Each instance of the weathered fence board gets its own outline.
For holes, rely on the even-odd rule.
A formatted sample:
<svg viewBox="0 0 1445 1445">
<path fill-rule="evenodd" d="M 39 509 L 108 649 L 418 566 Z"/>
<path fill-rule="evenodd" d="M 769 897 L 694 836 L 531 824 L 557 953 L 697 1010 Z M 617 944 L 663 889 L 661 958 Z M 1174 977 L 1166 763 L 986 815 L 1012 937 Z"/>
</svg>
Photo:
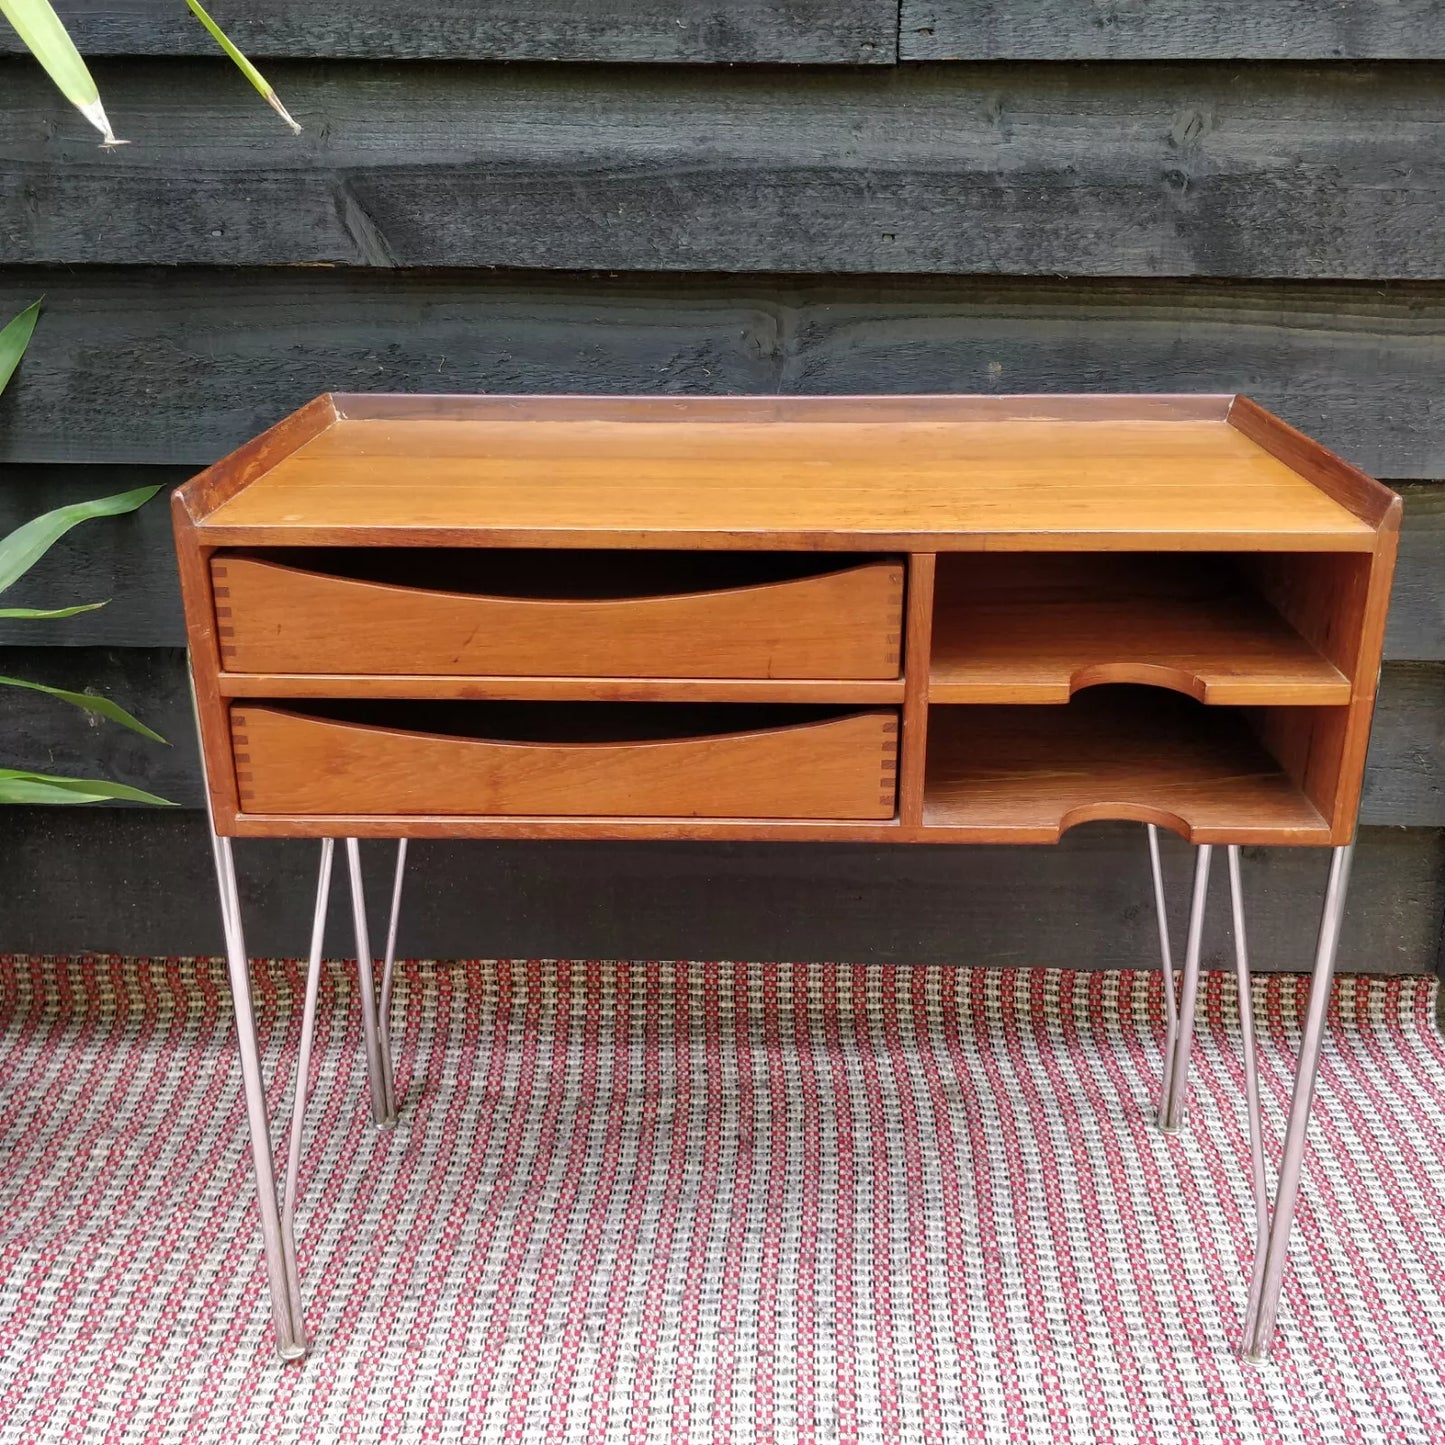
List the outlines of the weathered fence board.
<svg viewBox="0 0 1445 1445">
<path fill-rule="evenodd" d="M 188 468 L 39 466 L 0 467 L 0 535 L 55 507 L 148 485 L 161 485 L 163 492 L 137 513 L 85 523 L 69 532 L 6 594 L 5 606 L 56 607 L 109 599 L 102 609 L 52 621 L 0 619 L 0 643 L 39 647 L 117 646 L 146 648 L 184 646 L 185 635 L 166 492 L 190 475 Z"/>
<path fill-rule="evenodd" d="M 58 543 L 6 599 L 13 605 L 56 606 L 79 600 L 115 599 L 102 610 L 52 622 L 0 621 L 0 645 L 173 647 L 184 645 L 185 634 L 177 585 L 169 515 L 162 495 L 138 514 L 79 527 Z M 1405 523 L 1385 649 L 1388 660 L 1445 661 L 1445 483 L 1407 487 Z M 74 501 L 153 482 L 169 489 L 190 475 L 185 468 L 97 467 L 27 465 L 7 468 L 0 480 L 0 535 L 42 511 Z"/>
<path fill-rule="evenodd" d="M 5 738 L 0 746 L 7 766 L 108 776 L 148 789 L 186 807 L 201 807 L 202 797 L 183 652 L 179 649 L 10 647 L 0 653 L 0 671 L 76 690 L 94 689 L 116 699 L 169 740 L 169 746 L 155 745 L 112 723 L 99 721 L 42 694 L 5 691 Z M 1385 667 L 1373 738 L 1362 813 L 1364 823 L 1405 826 L 1445 826 L 1445 664 L 1390 663 Z"/>
<path fill-rule="evenodd" d="M 899 58 L 908 61 L 974 59 L 1047 60 L 1088 60 L 1247 59 L 1256 60 L 1431 59 L 1445 57 L 1445 8 L 1436 0 L 1255 0 L 1222 0 L 1204 7 L 1189 0 L 971 0 L 902 0 L 899 27 Z"/>
<path fill-rule="evenodd" d="M 0 259 L 14 263 L 333 264 L 613 270 L 1435 279 L 1445 273 L 1445 66 L 951 66 L 882 70 L 708 70 L 277 63 L 270 75 L 307 131 L 294 139 L 222 61 L 129 62 L 106 71 L 106 101 L 130 147 L 106 153 L 32 63 L 0 60 Z"/>
<path fill-rule="evenodd" d="M 1405 513 L 1385 645 L 1387 657 L 1417 660 L 1445 660 L 1445 483 L 1404 488 Z"/>
<path fill-rule="evenodd" d="M 1445 826 L 1445 665 L 1437 663 L 1395 663 L 1384 666 L 1374 720 L 1361 814 L 1361 822 L 1421 826 Z"/>
<path fill-rule="evenodd" d="M 875 64 L 905 61 L 989 59 L 1057 61 L 1207 59 L 1298 60 L 1431 59 L 1445 57 L 1445 20 L 1437 0 L 1272 0 L 1267 4 L 1230 0 L 1206 9 L 1177 0 L 1013 0 L 843 0 L 671 0 L 622 0 L 605 7 L 586 0 L 539 0 L 532 4 L 436 0 L 404 10 L 368 0 L 329 10 L 277 0 L 229 0 L 219 12 L 233 38 L 253 57 L 402 60 L 437 59 L 704 63 Z M 214 54 L 211 41 L 185 11 L 165 0 L 69 0 L 62 10 L 74 37 L 89 55 L 203 56 Z M 17 39 L 0 30 L 0 54 L 17 52 Z"/>
<path fill-rule="evenodd" d="M 1411 485 L 1364 818 L 1418 827 L 1365 829 L 1346 938 L 1344 966 L 1419 971 L 1436 962 L 1445 884 L 1445 651 L 1445 63 L 1445 7 L 1437 0 L 1225 0 L 1208 11 L 1172 0 L 838 0 L 429 2 L 404 13 L 368 0 L 331 11 L 273 0 L 232 0 L 218 17 L 266 67 L 307 129 L 294 141 L 172 0 L 66 0 L 63 15 L 89 53 L 127 149 L 107 155 L 0 26 L 0 320 L 44 290 L 48 314 L 0 417 L 0 530 L 59 502 L 156 479 L 168 486 L 322 390 L 787 392 L 1242 390 L 1374 473 Z M 411 894 L 407 952 L 838 958 L 1149 966 L 1155 945 L 1137 828 L 1081 829 L 1053 851 L 530 844 L 418 847 L 429 881 Z M 5 668 L 116 695 L 174 740 L 164 749 L 32 694 L 6 694 L 3 761 L 121 776 L 176 798 L 182 809 L 8 810 L 0 837 L 0 948 L 218 950 L 165 507 L 77 529 L 9 600 L 59 602 L 115 596 L 106 610 L 31 629 L 0 623 Z M 1316 850 L 1250 853 L 1251 939 L 1260 964 L 1307 965 L 1325 859 Z M 310 851 L 284 844 L 242 847 L 254 948 L 293 953 L 304 938 Z M 477 886 L 488 895 L 485 936 L 475 933 Z M 1178 898 L 1188 864 L 1170 840 Z"/>
<path fill-rule="evenodd" d="M 872 848 L 854 845 L 553 843 L 414 844 L 400 940 L 402 956 L 782 959 L 1157 968 L 1157 939 L 1142 828 L 1092 824 L 1072 832 L 1058 848 Z M 200 813 L 110 809 L 13 809 L 0 833 L 0 875 L 6 879 L 6 908 L 0 912 L 0 950 L 217 955 L 222 946 L 204 818 Z M 1340 961 L 1344 970 L 1426 972 L 1433 966 L 1445 888 L 1445 841 L 1436 831 L 1365 829 L 1359 848 Z M 1252 962 L 1259 970 L 1308 968 L 1327 863 L 1321 849 L 1247 850 L 1244 862 Z M 315 848 L 304 844 L 263 842 L 237 845 L 248 945 L 258 957 L 294 957 L 304 948 L 314 893 Z M 1205 966 L 1231 967 L 1222 866 L 1216 869 Z M 1165 863 L 1181 936 L 1189 866 L 1183 846 L 1165 836 Z M 363 843 L 376 929 L 388 887 L 389 846 Z M 344 956 L 350 945 L 345 888 L 335 886 L 327 953 Z"/>
<path fill-rule="evenodd" d="M 340 7 L 297 3 L 293 0 L 229 0 L 214 9 L 230 36 L 250 57 L 353 58 L 384 60 L 448 59 L 702 63 L 881 64 L 896 60 L 897 0 L 613 0 L 604 6 L 593 0 L 485 0 L 432 0 L 404 7 L 378 0 L 350 0 Z M 215 45 L 182 5 L 168 0 L 68 0 L 61 9 L 79 48 L 93 55 L 212 56 Z M 17 37 L 0 24 L 0 54 L 18 50 Z"/>
<path fill-rule="evenodd" d="M 788 282 L 773 278 L 510 277 L 312 270 L 246 272 L 93 268 L 0 272 L 0 316 L 45 291 L 50 299 L 32 350 L 0 405 L 0 461 L 208 463 L 323 390 L 765 393 L 984 391 L 1244 391 L 1375 475 L 1407 479 L 1445 477 L 1445 286 L 1248 283 L 910 279 Z"/>
</svg>

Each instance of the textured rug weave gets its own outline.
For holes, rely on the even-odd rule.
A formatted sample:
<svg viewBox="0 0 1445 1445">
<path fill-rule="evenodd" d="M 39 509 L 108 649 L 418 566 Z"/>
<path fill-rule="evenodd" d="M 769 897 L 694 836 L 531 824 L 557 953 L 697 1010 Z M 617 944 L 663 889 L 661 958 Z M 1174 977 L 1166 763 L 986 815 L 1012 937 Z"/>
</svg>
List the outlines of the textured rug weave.
<svg viewBox="0 0 1445 1445">
<path fill-rule="evenodd" d="M 1253 1231 L 1233 987 L 1217 975 L 1205 984 L 1190 1130 L 1166 1139 L 1149 1122 L 1163 1036 L 1158 981 L 1148 974 L 599 962 L 406 964 L 399 971 L 396 1047 L 402 1121 L 393 1133 L 369 1125 L 356 1003 L 341 965 L 327 968 L 300 1221 L 301 1262 L 316 1353 L 303 1368 L 274 1361 L 224 971 L 213 961 L 6 959 L 0 972 L 0 1441 L 922 1442 L 1420 1442 L 1445 1440 L 1445 1059 L 1428 982 L 1345 979 L 1337 985 L 1275 1362 L 1251 1368 L 1234 1355 Z M 1277 1146 L 1305 984 L 1277 977 L 1256 986 L 1271 1143 Z M 258 1009 L 272 1072 L 295 1055 L 303 971 L 279 962 L 256 966 Z M 271 1088 L 273 1118 L 290 1105 L 281 1081 Z"/>
</svg>

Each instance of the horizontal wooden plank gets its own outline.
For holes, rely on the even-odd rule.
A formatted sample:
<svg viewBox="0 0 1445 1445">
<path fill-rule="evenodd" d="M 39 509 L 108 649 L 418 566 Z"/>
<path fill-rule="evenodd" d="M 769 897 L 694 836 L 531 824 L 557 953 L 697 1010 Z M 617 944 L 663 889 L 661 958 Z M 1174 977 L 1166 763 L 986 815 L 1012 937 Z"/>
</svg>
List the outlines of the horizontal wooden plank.
<svg viewBox="0 0 1445 1445">
<path fill-rule="evenodd" d="M 0 484 L 0 537 L 37 515 L 54 508 L 147 485 L 159 485 L 163 492 L 137 513 L 91 521 L 69 531 L 6 595 L 4 605 L 49 608 L 106 600 L 106 607 L 70 618 L 45 621 L 0 619 L 0 644 L 73 647 L 84 646 L 173 647 L 186 643 L 166 492 L 190 475 L 185 468 L 129 466 L 60 466 L 7 466 Z"/>
<path fill-rule="evenodd" d="M 1385 647 L 1386 657 L 1417 660 L 1445 660 L 1445 482 L 1401 487 L 1405 508 Z"/>
<path fill-rule="evenodd" d="M 1445 826 L 1445 664 L 1396 664 L 1384 667 L 1371 738 L 1361 815 L 1364 822 L 1430 826 Z"/>
<path fill-rule="evenodd" d="M 185 633 L 177 584 L 169 517 L 161 498 L 140 513 L 84 526 L 69 533 L 18 586 L 8 600 L 12 605 L 58 606 L 77 599 L 114 599 L 104 610 L 54 622 L 0 621 L 0 645 L 173 647 L 184 645 Z M 1386 643 L 1386 658 L 1403 661 L 1445 660 L 1445 483 L 1391 484 L 1405 489 L 1405 518 Z M 39 513 L 61 504 L 155 482 L 168 490 L 189 475 L 184 468 L 24 464 L 7 468 L 0 492 L 0 535 Z"/>
<path fill-rule="evenodd" d="M 0 652 L 0 672 L 79 690 L 96 690 L 121 702 L 169 740 L 169 747 L 151 743 L 114 724 L 100 721 L 40 693 L 5 691 L 6 732 L 3 753 L 5 765 L 48 771 L 108 777 L 148 789 L 189 808 L 203 805 L 183 651 L 179 649 L 9 647 Z M 1445 826 L 1445 664 L 1392 663 L 1385 666 L 1366 780 L 1362 821 L 1397 826 Z"/>
<path fill-rule="evenodd" d="M 48 304 L 30 352 L 0 404 L 0 461 L 209 463 L 324 390 L 688 393 L 1242 391 L 1373 474 L 1407 479 L 1445 476 L 1445 288 L 1440 284 L 1247 283 L 920 279 L 789 282 L 776 278 L 559 277 L 549 280 L 467 273 L 16 268 L 0 271 L 0 315 L 12 314 L 44 291 Z"/>
<path fill-rule="evenodd" d="M 1436 0 L 1292 0 L 1227 0 L 1205 7 L 1181 0 L 1046 0 L 901 0 L 898 52 L 902 60 L 1100 60 L 1235 59 L 1268 60 L 1361 59 L 1425 59 L 1445 57 L 1445 11 Z"/>
<path fill-rule="evenodd" d="M 183 649 L 38 648 L 8 647 L 0 650 L 0 674 L 112 698 L 168 741 L 160 744 L 58 699 L 29 690 L 0 688 L 5 727 L 0 749 L 0 765 L 58 775 L 108 779 L 141 787 L 183 807 L 200 808 L 205 802 Z"/>
<path fill-rule="evenodd" d="M 642 271 L 1430 279 L 1445 276 L 1445 66 L 929 66 L 887 70 L 713 70 L 274 63 L 267 72 L 307 131 L 294 139 L 223 61 L 119 62 L 103 71 L 107 108 L 131 146 L 106 153 L 33 63 L 0 60 L 0 231 L 10 263 L 330 264 Z"/>
<path fill-rule="evenodd" d="M 840 960 L 1082 968 L 1157 968 L 1157 938 L 1142 827 L 1091 824 L 1052 848 L 895 848 L 849 845 L 606 843 L 421 843 L 413 846 L 399 944 L 404 957 L 555 957 Z M 7 905 L 0 913 L 0 951 L 215 955 L 223 950 L 204 817 L 196 811 L 8 809 L 0 846 Z M 1433 966 L 1445 889 L 1445 839 L 1434 830 L 1365 830 L 1359 847 L 1339 963 L 1344 971 L 1427 973 Z M 1247 850 L 1244 861 L 1252 962 L 1260 970 L 1309 968 L 1327 862 L 1318 850 Z M 247 941 L 253 956 L 294 958 L 305 946 L 314 892 L 315 848 L 295 842 L 241 842 L 236 847 Z M 1217 867 L 1204 950 L 1205 967 L 1230 968 L 1224 869 Z M 1183 846 L 1166 837 L 1164 858 L 1176 936 L 1182 938 L 1190 863 Z M 389 890 L 390 847 L 362 844 L 375 931 Z M 350 946 L 349 900 L 339 878 L 333 890 L 327 952 L 342 957 Z"/>
<path fill-rule="evenodd" d="M 279 57 L 396 60 L 443 59 L 698 63 L 781 62 L 794 64 L 891 63 L 896 57 L 897 7 L 893 0 L 614 0 L 605 6 L 583 0 L 488 1 L 436 0 L 404 8 L 378 0 L 357 0 L 340 7 L 301 5 L 283 0 L 228 0 L 214 11 L 233 40 L 253 59 Z M 163 0 L 67 0 L 63 16 L 79 48 L 88 55 L 159 56 L 211 56 L 215 45 L 183 6 Z M 18 51 L 18 39 L 6 28 L 0 30 L 0 54 Z"/>
</svg>

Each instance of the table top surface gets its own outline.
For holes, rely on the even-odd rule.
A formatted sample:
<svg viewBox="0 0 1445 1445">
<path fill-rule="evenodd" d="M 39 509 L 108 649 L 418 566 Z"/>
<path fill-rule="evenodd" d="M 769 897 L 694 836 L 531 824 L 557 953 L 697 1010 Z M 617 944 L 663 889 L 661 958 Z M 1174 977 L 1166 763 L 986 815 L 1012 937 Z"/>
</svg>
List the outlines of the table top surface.
<svg viewBox="0 0 1445 1445">
<path fill-rule="evenodd" d="M 508 398 L 515 406 L 460 408 L 455 399 L 398 398 L 395 414 L 338 414 L 319 430 L 257 467 L 245 486 L 196 519 L 209 542 L 267 542 L 453 545 L 692 547 L 1186 547 L 1207 545 L 1369 550 L 1375 529 L 1320 486 L 1229 422 L 1227 408 L 1163 407 L 1071 415 L 991 415 L 965 398 L 831 399 L 758 414 L 760 407 L 690 404 L 644 412 L 605 400 Z"/>
</svg>

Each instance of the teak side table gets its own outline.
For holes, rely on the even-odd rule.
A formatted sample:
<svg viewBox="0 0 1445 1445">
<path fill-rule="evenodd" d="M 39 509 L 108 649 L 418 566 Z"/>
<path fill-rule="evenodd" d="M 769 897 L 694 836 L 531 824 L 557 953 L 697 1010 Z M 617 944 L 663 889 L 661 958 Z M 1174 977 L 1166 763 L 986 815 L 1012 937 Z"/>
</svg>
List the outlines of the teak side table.
<svg viewBox="0 0 1445 1445">
<path fill-rule="evenodd" d="M 1092 819 L 1146 823 L 1168 1016 L 1158 1124 L 1183 1124 L 1212 847 L 1227 848 L 1259 1234 L 1242 1345 L 1256 1359 L 1271 1345 L 1344 902 L 1401 510 L 1397 496 L 1241 396 L 642 398 L 324 395 L 180 488 L 172 499 L 193 677 L 277 1345 L 288 1360 L 307 1352 L 293 1225 L 333 842 L 346 839 L 373 1118 L 396 1118 L 387 1022 L 408 838 L 631 838 L 1040 844 Z M 1268 1193 L 1252 1033 L 1239 849 L 1243 844 L 1332 848 L 1307 1019 L 1273 1202 Z M 278 1197 L 232 850 L 233 837 L 318 837 L 321 860 L 284 1188 Z M 1175 983 L 1157 829 L 1172 828 L 1197 848 L 1181 982 Z M 399 840 L 379 996 L 359 870 L 360 837 Z"/>
</svg>

